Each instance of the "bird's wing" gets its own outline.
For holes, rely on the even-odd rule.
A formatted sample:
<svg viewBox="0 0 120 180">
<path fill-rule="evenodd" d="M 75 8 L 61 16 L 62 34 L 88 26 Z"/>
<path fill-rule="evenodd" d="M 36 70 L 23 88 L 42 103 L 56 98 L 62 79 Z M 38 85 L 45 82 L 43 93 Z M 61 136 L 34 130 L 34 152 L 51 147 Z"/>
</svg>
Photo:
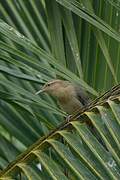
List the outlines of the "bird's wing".
<svg viewBox="0 0 120 180">
<path fill-rule="evenodd" d="M 82 88 L 78 85 L 74 86 L 76 93 L 77 96 L 79 100 L 83 105 L 84 106 L 91 102 L 91 98 L 88 96 L 88 94 L 84 88 Z"/>
</svg>

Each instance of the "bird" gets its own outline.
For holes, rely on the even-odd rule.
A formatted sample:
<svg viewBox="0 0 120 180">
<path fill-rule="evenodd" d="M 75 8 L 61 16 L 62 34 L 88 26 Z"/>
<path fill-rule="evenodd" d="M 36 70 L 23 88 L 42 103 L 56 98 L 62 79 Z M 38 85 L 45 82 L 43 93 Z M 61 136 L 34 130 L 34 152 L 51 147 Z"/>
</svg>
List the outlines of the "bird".
<svg viewBox="0 0 120 180">
<path fill-rule="evenodd" d="M 36 91 L 36 96 L 37 95 L 44 92 L 56 98 L 57 98 L 59 104 L 61 109 L 67 113 L 68 115 L 72 115 L 73 114 L 79 109 L 87 105 L 91 102 L 91 98 L 88 95 L 88 94 L 84 88 L 79 86 L 80 85 L 74 84 L 66 80 L 55 79 L 46 83 L 42 88 L 42 89 L 37 92 Z"/>
<path fill-rule="evenodd" d="M 90 96 L 89 96 L 87 92 L 84 88 L 77 84 L 75 84 L 65 80 L 55 79 L 46 83 L 40 90 L 35 93 L 37 95 L 44 92 L 56 98 L 58 98 L 57 99 L 62 110 L 64 110 L 68 115 L 66 118 L 66 120 L 68 123 L 72 115 L 74 115 L 76 111 L 81 110 L 79 109 L 85 107 L 88 105 L 92 102 L 92 100 Z M 86 119 L 87 120 L 83 119 L 86 121 L 83 121 L 80 123 L 84 122 L 92 133 L 105 148 L 107 148 L 106 147 L 103 141 L 99 135 L 96 129 L 90 120 Z"/>
</svg>

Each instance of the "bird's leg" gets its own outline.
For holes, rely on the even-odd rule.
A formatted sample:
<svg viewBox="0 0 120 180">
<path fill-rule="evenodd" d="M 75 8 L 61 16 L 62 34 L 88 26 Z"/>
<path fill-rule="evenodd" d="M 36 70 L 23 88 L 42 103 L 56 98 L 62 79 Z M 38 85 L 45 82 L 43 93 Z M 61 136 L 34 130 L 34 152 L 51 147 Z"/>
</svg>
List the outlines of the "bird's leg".
<svg viewBox="0 0 120 180">
<path fill-rule="evenodd" d="M 72 115 L 68 115 L 66 118 L 66 122 L 70 122 L 70 117 L 71 119 Z"/>
</svg>

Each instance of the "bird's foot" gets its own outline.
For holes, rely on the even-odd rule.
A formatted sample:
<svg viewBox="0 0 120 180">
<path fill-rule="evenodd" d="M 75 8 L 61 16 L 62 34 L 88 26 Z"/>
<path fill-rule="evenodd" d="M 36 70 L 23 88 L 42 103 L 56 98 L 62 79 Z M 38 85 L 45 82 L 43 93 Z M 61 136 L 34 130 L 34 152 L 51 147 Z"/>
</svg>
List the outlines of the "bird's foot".
<svg viewBox="0 0 120 180">
<path fill-rule="evenodd" d="M 66 118 L 66 122 L 70 122 L 70 120 L 72 116 L 73 115 L 68 115 Z"/>
</svg>

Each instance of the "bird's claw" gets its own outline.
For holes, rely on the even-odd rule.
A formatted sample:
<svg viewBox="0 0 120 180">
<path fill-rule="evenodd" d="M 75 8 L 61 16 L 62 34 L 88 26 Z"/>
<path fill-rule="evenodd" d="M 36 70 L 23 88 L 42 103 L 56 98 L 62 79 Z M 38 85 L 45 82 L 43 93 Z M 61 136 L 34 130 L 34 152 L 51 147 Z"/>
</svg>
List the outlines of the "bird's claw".
<svg viewBox="0 0 120 180">
<path fill-rule="evenodd" d="M 72 115 L 68 115 L 66 118 L 66 122 L 70 122 L 70 117 L 71 119 Z"/>
</svg>

